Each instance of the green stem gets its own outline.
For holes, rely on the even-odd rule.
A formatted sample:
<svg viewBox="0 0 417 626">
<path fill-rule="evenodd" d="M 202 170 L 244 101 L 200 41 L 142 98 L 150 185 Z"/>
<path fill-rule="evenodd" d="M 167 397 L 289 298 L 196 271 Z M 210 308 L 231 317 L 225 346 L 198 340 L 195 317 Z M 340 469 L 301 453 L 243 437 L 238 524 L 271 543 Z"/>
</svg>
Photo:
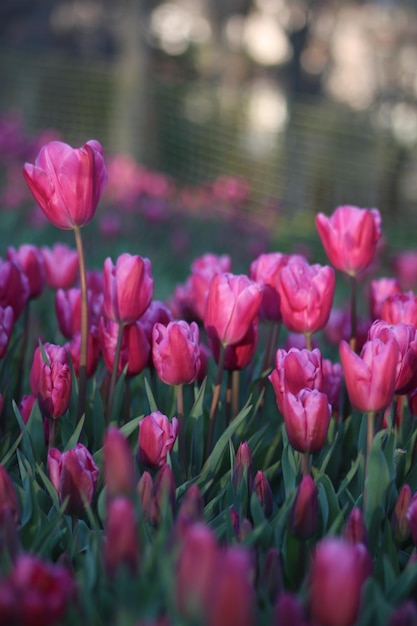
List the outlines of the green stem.
<svg viewBox="0 0 417 626">
<path fill-rule="evenodd" d="M 87 286 L 86 269 L 84 253 L 80 228 L 75 225 L 74 232 L 78 254 L 81 294 L 81 332 L 80 355 L 80 361 L 78 385 L 78 403 L 77 418 L 79 421 L 85 412 L 86 402 L 87 373 L 88 351 L 88 299 Z"/>
<path fill-rule="evenodd" d="M 305 333 L 306 347 L 307 350 L 312 351 L 312 344 L 311 333 Z"/>
<path fill-rule="evenodd" d="M 351 292 L 351 326 L 350 339 L 349 344 L 352 351 L 356 351 L 356 345 L 357 323 L 357 283 L 355 274 L 350 276 Z"/>
<path fill-rule="evenodd" d="M 217 409 L 220 396 L 222 379 L 223 374 L 225 354 L 225 350 L 226 346 L 222 344 L 220 349 L 219 360 L 216 378 L 215 386 L 213 392 L 212 401 L 210 410 L 209 423 L 209 429 L 208 436 L 206 442 L 206 458 L 209 456 L 211 449 L 214 432 Z"/>
<path fill-rule="evenodd" d="M 278 339 L 280 330 L 280 322 L 273 322 L 270 327 L 264 359 L 262 367 L 262 374 L 275 366 L 275 360 L 274 358 Z"/>
<path fill-rule="evenodd" d="M 179 426 L 178 439 L 178 446 L 180 463 L 185 476 L 186 470 L 186 459 L 185 436 L 184 409 L 183 390 L 183 386 L 184 385 L 180 384 L 176 386 L 177 408 L 177 417 Z"/>
<path fill-rule="evenodd" d="M 227 372 L 226 401 L 225 402 L 226 419 L 226 423 L 227 427 L 230 423 L 232 418 L 232 373 L 229 369 Z"/>
<path fill-rule="evenodd" d="M 301 453 L 301 459 L 300 457 L 301 463 L 302 476 L 306 476 L 310 475 L 310 455 L 307 451 L 306 453 Z"/>
<path fill-rule="evenodd" d="M 237 416 L 239 409 L 239 386 L 240 374 L 239 370 L 234 370 L 232 374 L 232 420 Z"/>
<path fill-rule="evenodd" d="M 49 419 L 49 431 L 48 446 L 48 450 L 49 450 L 55 447 L 56 433 L 56 429 L 57 423 L 55 419 L 51 419 L 50 421 Z"/>
<path fill-rule="evenodd" d="M 116 383 L 119 363 L 124 329 L 124 324 L 120 323 L 119 325 L 117 341 L 113 365 L 110 383 L 109 387 L 107 408 L 106 415 L 106 420 L 107 424 L 109 423 L 111 418 L 113 406 L 114 394 Z"/>
</svg>

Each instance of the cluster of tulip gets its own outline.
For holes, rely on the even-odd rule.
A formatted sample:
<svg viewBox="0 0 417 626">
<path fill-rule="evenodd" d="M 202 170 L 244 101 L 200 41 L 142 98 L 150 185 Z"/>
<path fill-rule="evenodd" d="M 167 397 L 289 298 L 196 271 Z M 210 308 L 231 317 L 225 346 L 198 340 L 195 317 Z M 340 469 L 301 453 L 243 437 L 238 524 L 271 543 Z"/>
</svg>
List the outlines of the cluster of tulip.
<svg viewBox="0 0 417 626">
<path fill-rule="evenodd" d="M 24 626 L 80 623 L 80 619 L 119 626 L 203 624 L 210 626 L 306 626 L 403 625 L 417 623 L 417 605 L 413 598 L 417 587 L 417 472 L 415 417 L 417 413 L 417 295 L 401 290 L 399 279 L 383 277 L 370 282 L 370 321 L 362 333 L 357 308 L 359 278 L 373 263 L 382 231 L 379 211 L 341 205 L 330 217 L 318 214 L 315 225 L 331 265 L 311 264 L 302 254 L 264 253 L 253 260 L 247 275 L 233 273 L 230 255 L 207 254 L 194 260 L 186 283 L 177 286 L 169 303 L 153 300 L 154 281 L 150 259 L 127 253 L 104 260 L 102 272 L 87 272 L 80 229 L 92 220 L 108 177 L 100 143 L 91 140 L 77 150 L 55 140 L 42 148 L 34 164 L 24 164 L 23 175 L 39 207 L 55 227 L 74 231 L 77 251 L 58 243 L 51 248 L 28 245 L 10 249 L 0 267 L 0 344 L 2 399 L 0 462 L 0 622 Z M 56 333 L 34 347 L 26 389 L 26 355 L 31 335 L 29 304 L 48 286 L 55 291 Z M 348 334 L 334 318 L 335 269 L 350 277 L 351 299 Z M 287 344 L 279 348 L 280 326 L 287 330 Z M 337 346 L 325 344 L 326 335 L 337 335 Z"/>
</svg>

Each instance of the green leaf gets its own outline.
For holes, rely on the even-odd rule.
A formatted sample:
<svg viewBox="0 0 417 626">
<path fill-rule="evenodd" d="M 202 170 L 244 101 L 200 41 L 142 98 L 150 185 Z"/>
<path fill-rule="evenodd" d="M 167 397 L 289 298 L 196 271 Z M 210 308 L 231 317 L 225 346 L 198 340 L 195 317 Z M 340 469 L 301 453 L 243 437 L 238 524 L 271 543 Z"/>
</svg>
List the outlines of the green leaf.
<svg viewBox="0 0 417 626">
<path fill-rule="evenodd" d="M 72 435 L 71 436 L 68 440 L 66 445 L 64 449 L 64 453 L 65 452 L 74 448 L 77 444 L 79 440 L 83 427 L 85 419 L 85 414 L 84 414 L 79 421 Z"/>
<path fill-rule="evenodd" d="M 24 455 L 29 461 L 32 466 L 35 464 L 35 458 L 33 442 L 24 422 L 16 402 L 12 399 L 12 405 L 14 413 L 23 436 L 21 441 L 22 445 L 22 450 Z"/>
<path fill-rule="evenodd" d="M 371 449 L 367 466 L 367 476 L 365 482 L 364 502 L 365 506 L 365 520 L 369 534 L 371 549 L 374 551 L 378 543 L 380 532 L 380 525 L 385 516 L 385 504 L 387 491 L 391 481 L 390 470 L 384 453 L 382 450 L 382 444 L 384 440 L 384 433 L 378 433 L 373 442 Z"/>
<path fill-rule="evenodd" d="M 145 389 L 150 409 L 151 412 L 154 412 L 158 410 L 158 407 L 154 397 L 150 386 L 148 381 L 146 377 L 144 379 Z"/>
<path fill-rule="evenodd" d="M 283 436 L 284 446 L 281 460 L 285 493 L 286 498 L 289 498 L 294 491 L 295 493 L 298 471 L 296 457 L 295 453 L 291 445 L 289 444 L 284 425 L 282 426 L 283 432 Z"/>
</svg>

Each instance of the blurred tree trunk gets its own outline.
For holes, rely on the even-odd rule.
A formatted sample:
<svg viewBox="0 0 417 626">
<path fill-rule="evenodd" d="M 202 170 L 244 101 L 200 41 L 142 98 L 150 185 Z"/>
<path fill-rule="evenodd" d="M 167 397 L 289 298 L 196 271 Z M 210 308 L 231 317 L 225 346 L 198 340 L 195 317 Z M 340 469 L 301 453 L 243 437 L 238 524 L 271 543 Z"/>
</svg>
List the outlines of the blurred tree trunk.
<svg viewBox="0 0 417 626">
<path fill-rule="evenodd" d="M 154 128 L 153 120 L 150 118 L 152 93 L 152 86 L 149 81 L 150 74 L 149 67 L 149 51 L 143 35 L 145 29 L 146 17 L 142 1 L 135 0 L 123 0 L 118 4 L 119 14 L 116 35 L 118 55 L 114 68 L 114 86 L 113 123 L 110 134 L 111 140 L 111 146 L 114 151 L 128 153 L 140 162 L 151 165 L 155 155 Z"/>
</svg>

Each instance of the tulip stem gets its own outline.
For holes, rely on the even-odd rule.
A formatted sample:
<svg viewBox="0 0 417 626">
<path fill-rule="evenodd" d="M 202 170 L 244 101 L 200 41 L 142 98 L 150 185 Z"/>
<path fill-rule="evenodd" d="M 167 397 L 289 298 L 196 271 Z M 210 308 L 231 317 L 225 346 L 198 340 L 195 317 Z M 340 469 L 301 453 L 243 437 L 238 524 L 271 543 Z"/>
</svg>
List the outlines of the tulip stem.
<svg viewBox="0 0 417 626">
<path fill-rule="evenodd" d="M 224 366 L 225 354 L 225 350 L 226 346 L 223 344 L 221 344 L 216 379 L 215 386 L 213 392 L 209 418 L 209 429 L 208 436 L 206 442 L 206 458 L 208 458 L 211 450 L 212 442 L 214 434 L 215 422 L 218 404 L 220 396 L 222 379 Z"/>
<path fill-rule="evenodd" d="M 232 374 L 232 421 L 237 416 L 239 409 L 239 379 L 240 377 L 239 370 L 234 370 Z"/>
<path fill-rule="evenodd" d="M 225 405 L 226 415 L 226 423 L 227 427 L 230 423 L 232 418 L 232 410 L 233 412 L 232 405 L 232 373 L 229 369 L 227 372 L 227 376 L 226 399 Z"/>
<path fill-rule="evenodd" d="M 56 433 L 56 425 L 57 423 L 55 419 L 51 419 L 50 421 L 49 419 L 49 429 L 48 446 L 48 450 L 49 450 L 55 447 Z"/>
<path fill-rule="evenodd" d="M 301 464 L 301 468 L 303 477 L 305 476 L 309 476 L 310 474 L 310 454 L 307 452 L 303 453 L 301 453 L 301 460 L 300 458 Z"/>
<path fill-rule="evenodd" d="M 179 428 L 178 431 L 178 447 L 180 463 L 185 476 L 186 470 L 186 459 L 185 436 L 184 411 L 183 384 L 177 384 L 176 387 L 177 411 L 177 416 Z"/>
<path fill-rule="evenodd" d="M 276 322 L 273 322 L 270 327 L 269 332 L 262 368 L 262 374 L 275 366 L 274 358 L 278 339 L 280 330 L 280 323 Z"/>
<path fill-rule="evenodd" d="M 113 365 L 110 383 L 109 387 L 107 407 L 106 415 L 106 419 L 107 425 L 110 421 L 113 407 L 114 394 L 116 383 L 121 350 L 123 335 L 124 328 L 124 324 L 120 322 L 119 326 L 118 331 L 117 341 Z"/>
<path fill-rule="evenodd" d="M 312 351 L 312 344 L 311 333 L 305 333 L 306 347 L 307 350 Z"/>
<path fill-rule="evenodd" d="M 357 322 L 356 304 L 357 298 L 357 283 L 355 274 L 350 276 L 351 292 L 351 324 L 350 339 L 349 344 L 352 351 L 355 352 L 356 350 L 356 344 Z"/>
<path fill-rule="evenodd" d="M 88 297 L 85 259 L 80 228 L 74 225 L 74 232 L 78 256 L 80 280 L 81 292 L 81 331 L 80 354 L 79 376 L 78 383 L 78 404 L 77 417 L 79 421 L 85 412 L 86 404 L 87 371 L 88 353 Z"/>
</svg>

